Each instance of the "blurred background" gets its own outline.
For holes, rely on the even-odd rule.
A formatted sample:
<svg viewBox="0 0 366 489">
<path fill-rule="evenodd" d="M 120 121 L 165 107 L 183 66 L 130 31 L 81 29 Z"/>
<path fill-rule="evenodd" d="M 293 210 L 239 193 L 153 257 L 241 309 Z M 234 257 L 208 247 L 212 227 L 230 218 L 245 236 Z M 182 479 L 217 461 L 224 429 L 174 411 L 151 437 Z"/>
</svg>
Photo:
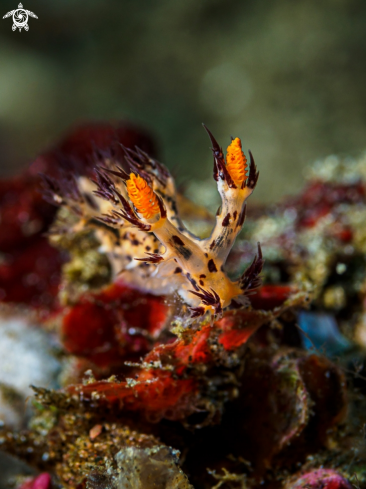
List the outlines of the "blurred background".
<svg viewBox="0 0 366 489">
<path fill-rule="evenodd" d="M 225 148 L 230 141 L 230 135 L 241 137 L 245 148 L 251 149 L 261 172 L 256 198 L 267 202 L 297 191 L 303 184 L 302 169 L 306 164 L 332 153 L 358 156 L 366 147 L 366 2 L 362 0 L 278 0 L 274 1 L 248 0 L 23 0 L 23 6 L 38 15 L 38 20 L 30 18 L 28 32 L 11 31 L 12 19 L 0 19 L 0 177 L 13 174 L 54 143 L 75 124 L 88 120 L 127 119 L 148 129 L 157 141 L 161 161 L 177 169 L 179 180 L 195 181 L 197 190 L 211 175 L 212 161 L 208 139 L 201 126 L 204 121 Z M 19 0 L 2 0 L 0 17 L 17 6 Z M 197 198 L 206 199 L 204 193 Z"/>
</svg>

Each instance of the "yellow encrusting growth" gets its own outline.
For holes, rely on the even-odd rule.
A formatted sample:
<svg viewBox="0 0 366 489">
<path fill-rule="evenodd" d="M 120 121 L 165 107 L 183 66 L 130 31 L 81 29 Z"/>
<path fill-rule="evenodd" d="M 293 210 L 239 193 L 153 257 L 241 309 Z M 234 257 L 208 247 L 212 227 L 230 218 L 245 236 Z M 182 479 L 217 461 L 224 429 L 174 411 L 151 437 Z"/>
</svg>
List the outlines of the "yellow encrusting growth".
<svg viewBox="0 0 366 489">
<path fill-rule="evenodd" d="M 241 186 L 244 181 L 248 177 L 246 176 L 247 164 L 247 160 L 242 150 L 241 142 L 240 138 L 235 138 L 227 148 L 227 154 L 226 158 L 227 164 L 227 169 L 230 175 L 234 181 L 237 185 Z"/>
<path fill-rule="evenodd" d="M 156 196 L 153 190 L 143 178 L 138 175 L 137 176 L 133 173 L 130 174 L 130 179 L 126 181 L 128 195 L 140 215 L 141 214 L 145 219 L 150 219 L 160 212 L 158 201 Z"/>
</svg>

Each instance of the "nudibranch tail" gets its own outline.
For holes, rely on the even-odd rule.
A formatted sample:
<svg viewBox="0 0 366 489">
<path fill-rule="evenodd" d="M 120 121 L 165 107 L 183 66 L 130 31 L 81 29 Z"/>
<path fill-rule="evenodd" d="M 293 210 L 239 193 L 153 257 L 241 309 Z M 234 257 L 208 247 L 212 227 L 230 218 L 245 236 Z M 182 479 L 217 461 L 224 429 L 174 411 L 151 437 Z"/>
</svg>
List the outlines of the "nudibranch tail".
<svg viewBox="0 0 366 489">
<path fill-rule="evenodd" d="M 158 199 L 152 188 L 148 184 L 145 179 L 131 172 L 129 180 L 126 181 L 128 195 L 131 201 L 134 205 L 138 213 L 142 215 L 146 219 L 150 219 L 159 214 L 160 210 Z"/>
<path fill-rule="evenodd" d="M 247 168 L 247 160 L 243 152 L 240 138 L 234 138 L 227 149 L 227 154 L 226 158 L 228 171 L 237 186 L 240 187 L 247 178 L 246 172 Z"/>
</svg>

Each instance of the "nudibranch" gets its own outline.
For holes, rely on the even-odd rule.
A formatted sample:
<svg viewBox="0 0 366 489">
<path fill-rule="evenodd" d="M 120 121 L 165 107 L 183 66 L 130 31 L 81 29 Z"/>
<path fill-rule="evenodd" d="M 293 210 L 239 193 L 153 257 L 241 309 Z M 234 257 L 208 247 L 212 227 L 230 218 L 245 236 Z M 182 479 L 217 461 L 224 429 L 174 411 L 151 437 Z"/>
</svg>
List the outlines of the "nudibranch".
<svg viewBox="0 0 366 489">
<path fill-rule="evenodd" d="M 193 318 L 203 316 L 208 312 L 213 316 L 219 315 L 225 308 L 247 303 L 246 296 L 260 285 L 259 275 L 263 266 L 263 259 L 259 242 L 258 252 L 251 264 L 237 280 L 231 280 L 225 272 L 225 262 L 237 236 L 244 224 L 246 209 L 246 201 L 255 188 L 259 175 L 252 155 L 249 150 L 249 165 L 243 152 L 240 138 L 233 138 L 227 149 L 226 160 L 221 148 L 210 131 L 204 126 L 211 140 L 214 163 L 213 175 L 216 180 L 222 203 L 216 215 L 216 222 L 209 237 L 201 239 L 186 229 L 178 213 L 174 180 L 165 166 L 151 158 L 140 150 L 125 149 L 125 163 L 130 168 L 128 173 L 111 157 L 104 157 L 101 165 L 97 166 L 95 180 L 69 178 L 63 184 L 46 177 L 49 196 L 56 203 L 68 206 L 79 218 L 78 226 L 90 225 L 95 227 L 103 251 L 107 253 L 116 272 L 120 269 L 129 270 L 141 278 L 145 288 L 151 288 L 150 292 L 156 292 L 158 281 L 171 291 L 175 290 L 188 305 Z"/>
</svg>

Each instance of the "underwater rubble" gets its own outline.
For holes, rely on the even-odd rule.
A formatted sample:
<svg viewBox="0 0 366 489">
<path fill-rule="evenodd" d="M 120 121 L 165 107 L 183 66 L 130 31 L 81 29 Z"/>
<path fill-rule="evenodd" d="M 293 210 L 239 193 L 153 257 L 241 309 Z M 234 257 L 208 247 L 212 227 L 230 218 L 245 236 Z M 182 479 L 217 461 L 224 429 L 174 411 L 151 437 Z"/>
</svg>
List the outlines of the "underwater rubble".
<svg viewBox="0 0 366 489">
<path fill-rule="evenodd" d="M 285 198 L 281 203 L 265 207 L 250 202 L 245 223 L 247 200 L 255 188 L 259 176 L 252 154 L 244 155 L 239 137 L 229 141 L 226 154 L 206 126 L 214 157 L 214 177 L 223 203 L 215 215 L 189 202 L 176 187 L 169 170 L 156 159 L 156 149 L 149 135 L 125 123 L 115 125 L 90 123 L 75 129 L 59 144 L 39 157 L 22 175 L 0 183 L 0 342 L 13 322 L 20 331 L 1 361 L 12 360 L 23 383 L 17 383 L 4 366 L 0 370 L 0 450 L 29 464 L 39 475 L 16 474 L 1 483 L 21 489 L 128 489 L 271 488 L 351 489 L 366 486 L 365 428 L 366 388 L 365 356 L 366 333 L 366 157 L 353 160 L 330 157 L 309 169 L 305 188 L 299 195 Z M 33 396 L 23 382 L 32 382 Z M 27 401 L 27 409 L 18 409 Z"/>
</svg>

